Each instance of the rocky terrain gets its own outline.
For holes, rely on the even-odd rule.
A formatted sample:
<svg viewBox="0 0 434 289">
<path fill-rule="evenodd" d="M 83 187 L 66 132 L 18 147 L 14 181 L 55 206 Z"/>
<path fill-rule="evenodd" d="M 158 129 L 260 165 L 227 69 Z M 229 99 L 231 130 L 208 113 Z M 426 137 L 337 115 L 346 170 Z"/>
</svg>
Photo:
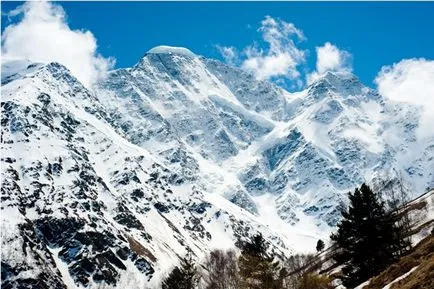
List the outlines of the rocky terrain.
<svg viewBox="0 0 434 289">
<path fill-rule="evenodd" d="M 203 58 L 184 48 L 156 47 L 147 52 L 134 67 L 112 71 L 91 90 L 83 86 L 61 63 L 2 62 L 1 173 L 2 288 L 157 288 L 162 276 L 189 250 L 199 261 L 211 248 L 233 248 L 239 241 L 259 232 L 266 238 L 275 254 L 283 258 L 295 251 L 313 250 L 318 238 L 326 238 L 339 219 L 338 204 L 346 201 L 345 194 L 364 181 L 380 186 L 384 178 L 403 184 L 415 198 L 434 186 L 434 137 L 420 138 L 417 133 L 420 108 L 401 103 L 393 103 L 359 82 L 355 75 L 327 73 L 304 90 L 296 93 L 290 93 L 270 82 L 257 80 L 250 74 L 215 60 Z"/>
</svg>

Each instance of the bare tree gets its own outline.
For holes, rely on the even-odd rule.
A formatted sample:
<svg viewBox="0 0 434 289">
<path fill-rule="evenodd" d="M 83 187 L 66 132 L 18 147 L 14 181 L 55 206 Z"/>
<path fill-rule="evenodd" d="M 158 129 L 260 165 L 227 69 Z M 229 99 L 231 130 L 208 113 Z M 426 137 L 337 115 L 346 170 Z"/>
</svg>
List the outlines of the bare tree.
<svg viewBox="0 0 434 289">
<path fill-rule="evenodd" d="M 396 194 L 396 199 L 397 206 L 394 210 L 396 215 L 396 222 L 399 229 L 397 238 L 401 240 L 400 246 L 397 250 L 398 255 L 402 255 L 411 249 L 411 243 L 410 239 L 412 223 L 411 225 L 411 219 L 409 214 L 410 210 L 409 203 L 410 198 L 408 192 L 409 190 L 404 186 L 403 179 L 400 172 L 398 176 L 399 178 L 399 185 L 398 190 Z"/>
<path fill-rule="evenodd" d="M 204 264 L 205 270 L 203 277 L 205 284 L 205 289 L 236 289 L 240 288 L 240 278 L 238 272 L 237 257 L 235 251 L 231 250 L 226 251 L 220 250 L 215 250 L 210 253 L 206 259 Z"/>
<path fill-rule="evenodd" d="M 287 260 L 284 265 L 288 273 L 283 280 L 284 288 L 291 289 L 298 289 L 299 287 L 301 278 L 311 270 L 316 268 L 317 258 L 312 254 L 297 254 L 290 256 Z"/>
<path fill-rule="evenodd" d="M 402 176 L 401 172 L 394 169 L 394 173 L 387 172 L 377 183 L 376 191 L 379 194 L 386 205 L 386 209 L 394 221 L 398 229 L 396 233 L 396 238 L 400 240 L 399 245 L 396 249 L 396 254 L 400 256 L 407 252 L 411 247 L 411 243 L 409 238 L 411 234 L 411 226 L 412 228 L 411 220 L 409 213 L 411 210 L 409 203 L 410 198 L 409 193 L 410 189 L 406 187 Z"/>
</svg>

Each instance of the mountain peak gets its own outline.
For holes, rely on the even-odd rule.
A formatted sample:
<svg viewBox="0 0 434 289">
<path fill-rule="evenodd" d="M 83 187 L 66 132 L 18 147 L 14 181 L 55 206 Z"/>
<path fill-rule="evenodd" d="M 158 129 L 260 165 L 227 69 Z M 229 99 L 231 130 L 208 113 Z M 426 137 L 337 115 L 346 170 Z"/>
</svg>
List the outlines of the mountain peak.
<svg viewBox="0 0 434 289">
<path fill-rule="evenodd" d="M 308 90 L 317 94 L 322 94 L 328 91 L 333 91 L 338 92 L 343 95 L 353 95 L 376 94 L 360 82 L 359 78 L 358 78 L 353 74 L 349 72 L 334 72 L 328 71 L 321 75 L 316 79 L 309 85 Z"/>
<path fill-rule="evenodd" d="M 333 84 L 337 82 L 348 81 L 359 81 L 357 77 L 353 74 L 349 72 L 344 72 L 328 71 L 317 78 L 314 82 L 320 82 L 327 81 L 331 84 Z"/>
<path fill-rule="evenodd" d="M 161 45 L 163 46 L 157 46 L 149 50 L 148 50 L 146 54 L 172 54 L 185 56 L 190 57 L 195 57 L 196 55 L 188 49 L 183 47 L 176 47 Z"/>
</svg>

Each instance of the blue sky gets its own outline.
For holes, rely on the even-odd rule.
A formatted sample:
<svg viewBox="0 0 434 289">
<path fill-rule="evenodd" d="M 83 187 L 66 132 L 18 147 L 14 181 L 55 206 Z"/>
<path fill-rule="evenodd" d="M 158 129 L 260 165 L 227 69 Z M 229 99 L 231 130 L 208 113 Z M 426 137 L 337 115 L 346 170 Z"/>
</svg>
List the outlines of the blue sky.
<svg viewBox="0 0 434 289">
<path fill-rule="evenodd" d="M 126 67 L 134 65 L 148 49 L 161 44 L 186 47 L 198 54 L 214 58 L 223 59 L 215 45 L 232 46 L 240 52 L 255 42 L 258 49 L 267 49 L 267 45 L 258 29 L 266 15 L 294 25 L 303 32 L 306 41 L 295 40 L 295 46 L 306 53 L 304 61 L 298 68 L 304 80 L 305 74 L 314 70 L 317 59 L 315 47 L 324 45 L 327 41 L 352 55 L 352 67 L 355 74 L 367 85 L 374 86 L 373 81 L 383 65 L 390 65 L 406 58 L 419 58 L 434 59 L 434 35 L 433 28 L 434 2 L 410 3 L 405 2 L 391 3 L 357 2 L 353 3 L 331 2 L 275 2 L 271 3 L 261 2 L 187 2 L 56 2 L 61 4 L 67 15 L 67 23 L 71 29 L 82 29 L 91 31 L 97 40 L 99 53 L 105 57 L 115 57 L 117 67 Z M 19 21 L 19 17 L 11 18 L 3 15 L 19 6 L 23 2 L 2 2 L 2 33 L 9 24 Z"/>
</svg>

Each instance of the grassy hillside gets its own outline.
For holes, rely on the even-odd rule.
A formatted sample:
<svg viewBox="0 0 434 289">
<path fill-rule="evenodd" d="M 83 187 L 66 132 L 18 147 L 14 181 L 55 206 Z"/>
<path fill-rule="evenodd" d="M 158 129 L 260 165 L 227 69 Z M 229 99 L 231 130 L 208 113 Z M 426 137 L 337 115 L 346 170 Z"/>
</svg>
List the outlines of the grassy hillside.
<svg viewBox="0 0 434 289">
<path fill-rule="evenodd" d="M 434 288 L 434 235 L 432 235 L 427 237 L 420 242 L 412 249 L 410 253 L 403 257 L 397 262 L 388 268 L 379 275 L 371 279 L 368 285 L 363 287 L 363 289 L 380 289 L 389 284 L 393 282 L 390 287 L 390 289 L 430 289 Z M 415 267 L 417 267 L 413 272 L 406 277 L 396 282 L 393 281 L 407 273 Z"/>
</svg>

